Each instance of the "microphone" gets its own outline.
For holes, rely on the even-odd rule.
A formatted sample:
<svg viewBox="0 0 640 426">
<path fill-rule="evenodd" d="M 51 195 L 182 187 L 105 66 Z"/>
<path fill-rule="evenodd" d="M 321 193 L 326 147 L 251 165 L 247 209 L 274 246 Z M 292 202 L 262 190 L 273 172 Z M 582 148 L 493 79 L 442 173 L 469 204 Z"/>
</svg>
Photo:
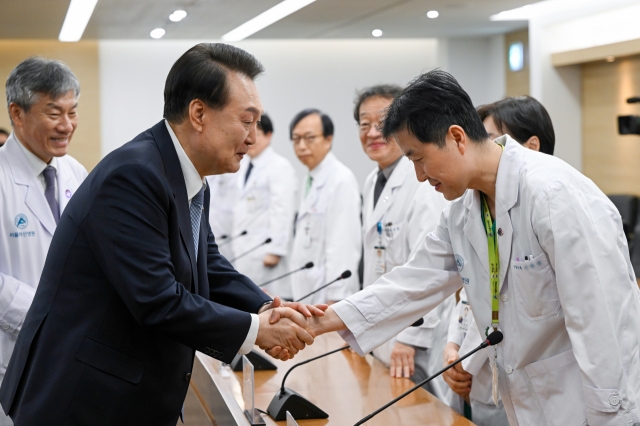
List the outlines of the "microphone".
<svg viewBox="0 0 640 426">
<path fill-rule="evenodd" d="M 329 415 L 302 396 L 289 388 L 285 388 L 285 382 L 289 374 L 297 367 L 346 349 L 351 347 L 347 345 L 301 362 L 294 365 L 287 371 L 282 381 L 281 387 L 269 405 L 267 412 L 273 419 L 277 421 L 286 420 L 286 413 L 288 410 L 295 419 L 324 419 L 329 417 Z"/>
<path fill-rule="evenodd" d="M 632 103 L 640 103 L 640 97 L 632 97 L 627 99 L 627 103 L 631 104 Z"/>
<path fill-rule="evenodd" d="M 500 343 L 503 339 L 503 333 L 499 331 L 494 331 L 488 336 L 486 340 L 477 347 L 460 358 L 451 364 L 447 366 L 435 374 L 419 383 L 407 391 L 391 401 L 372 413 L 368 415 L 356 423 L 354 426 L 358 426 L 363 424 L 384 410 L 409 394 L 416 390 L 454 366 L 478 351 L 489 346 L 493 346 Z"/>
<path fill-rule="evenodd" d="M 243 236 L 247 234 L 247 230 L 245 230 L 240 233 L 240 234 L 233 236 L 229 237 L 228 235 L 224 235 L 220 237 L 220 240 L 227 240 L 222 242 L 224 243 L 217 246 L 223 246 L 228 244 L 233 240 L 239 237 Z"/>
<path fill-rule="evenodd" d="M 271 243 L 272 239 L 271 238 L 267 238 L 264 242 L 261 243 L 247 251 L 241 254 L 230 260 L 230 262 L 233 262 L 238 259 L 241 258 L 257 249 L 263 245 Z"/>
<path fill-rule="evenodd" d="M 313 267 L 315 263 L 311 262 L 309 262 L 300 268 L 290 272 L 286 273 L 281 276 L 277 277 L 259 285 L 258 286 L 258 287 L 262 287 L 267 285 L 275 281 L 279 280 L 288 276 L 294 273 L 305 269 L 309 269 Z"/>
<path fill-rule="evenodd" d="M 332 281 L 324 285 L 302 297 L 295 301 L 295 302 L 299 302 L 308 297 L 320 291 L 330 285 L 340 280 L 344 279 L 349 278 L 352 274 L 350 270 L 345 270 L 339 277 Z"/>
</svg>

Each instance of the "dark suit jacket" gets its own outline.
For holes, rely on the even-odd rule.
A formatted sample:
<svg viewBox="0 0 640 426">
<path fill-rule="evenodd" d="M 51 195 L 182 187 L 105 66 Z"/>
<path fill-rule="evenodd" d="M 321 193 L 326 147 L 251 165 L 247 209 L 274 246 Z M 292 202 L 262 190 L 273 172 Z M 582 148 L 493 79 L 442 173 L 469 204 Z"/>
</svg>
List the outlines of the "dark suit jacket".
<svg viewBox="0 0 640 426">
<path fill-rule="evenodd" d="M 269 298 L 246 277 L 238 273 L 218 251 L 208 221 L 209 189 L 205 194 L 199 242 L 198 258 L 196 263 L 185 182 L 176 152 L 164 122 L 160 122 L 102 160 L 80 187 L 64 211 L 53 239 L 35 297 L 19 336 L 0 391 L 0 402 L 17 426 L 40 425 L 176 425 L 187 390 L 195 349 L 230 364 L 245 339 L 251 323 L 250 312 L 256 313 Z"/>
</svg>

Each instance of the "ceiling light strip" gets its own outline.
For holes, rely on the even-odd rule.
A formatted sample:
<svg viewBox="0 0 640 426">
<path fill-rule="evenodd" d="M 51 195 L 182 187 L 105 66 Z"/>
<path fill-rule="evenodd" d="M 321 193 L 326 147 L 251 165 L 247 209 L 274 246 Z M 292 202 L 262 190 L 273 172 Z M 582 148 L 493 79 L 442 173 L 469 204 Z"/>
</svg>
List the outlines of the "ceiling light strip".
<svg viewBox="0 0 640 426">
<path fill-rule="evenodd" d="M 59 41 L 66 42 L 76 42 L 80 40 L 91 17 L 98 0 L 71 0 L 68 10 L 59 35 Z"/>
<path fill-rule="evenodd" d="M 278 21 L 295 12 L 316 1 L 317 0 L 285 0 L 222 36 L 222 40 L 231 42 L 240 41 L 269 26 Z"/>
</svg>

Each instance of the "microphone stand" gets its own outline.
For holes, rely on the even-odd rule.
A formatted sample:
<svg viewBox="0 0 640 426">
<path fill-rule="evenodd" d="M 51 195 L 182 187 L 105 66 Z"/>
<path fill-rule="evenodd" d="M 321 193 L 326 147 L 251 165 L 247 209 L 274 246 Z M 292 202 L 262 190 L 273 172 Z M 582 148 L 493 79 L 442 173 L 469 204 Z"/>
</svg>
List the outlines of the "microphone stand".
<svg viewBox="0 0 640 426">
<path fill-rule="evenodd" d="M 286 277 L 302 270 L 312 268 L 313 266 L 313 262 L 309 262 L 302 267 L 293 271 L 286 273 L 279 277 L 275 278 L 272 279 L 266 282 L 259 285 L 257 286 L 259 287 L 263 287 L 271 283 Z"/>
<path fill-rule="evenodd" d="M 243 236 L 247 234 L 247 231 L 245 230 L 240 233 L 240 234 L 233 236 L 230 237 L 226 235 L 221 236 L 220 239 L 223 240 L 219 245 L 218 243 L 218 247 L 224 246 L 228 244 L 237 238 Z"/>
<path fill-rule="evenodd" d="M 271 238 L 267 238 L 265 241 L 256 246 L 241 254 L 230 260 L 230 262 L 233 262 L 239 259 L 256 250 L 262 246 L 266 244 L 268 244 L 272 241 Z"/>
<path fill-rule="evenodd" d="M 311 292 L 296 300 L 295 301 L 295 302 L 299 302 L 305 299 L 322 290 L 332 284 L 343 279 L 349 278 L 351 276 L 351 272 L 348 270 L 344 272 L 339 277 L 332 281 L 322 286 Z"/>
<path fill-rule="evenodd" d="M 300 366 L 351 347 L 347 345 L 301 362 L 296 364 L 290 368 L 284 376 L 280 390 L 276 393 L 266 412 L 276 421 L 286 420 L 286 414 L 288 410 L 295 419 L 324 419 L 329 417 L 329 415 L 305 398 L 289 388 L 285 388 L 285 381 L 292 370 Z"/>
<path fill-rule="evenodd" d="M 365 417 L 356 423 L 354 426 L 359 426 L 363 424 L 387 408 L 416 390 L 456 365 L 476 352 L 489 346 L 502 342 L 502 333 L 498 331 L 495 331 L 484 341 L 480 345 L 457 360 L 428 378 L 422 381 L 410 389 L 391 401 Z M 496 333 L 499 333 L 499 337 L 495 339 L 495 343 L 491 343 L 490 337 Z"/>
</svg>

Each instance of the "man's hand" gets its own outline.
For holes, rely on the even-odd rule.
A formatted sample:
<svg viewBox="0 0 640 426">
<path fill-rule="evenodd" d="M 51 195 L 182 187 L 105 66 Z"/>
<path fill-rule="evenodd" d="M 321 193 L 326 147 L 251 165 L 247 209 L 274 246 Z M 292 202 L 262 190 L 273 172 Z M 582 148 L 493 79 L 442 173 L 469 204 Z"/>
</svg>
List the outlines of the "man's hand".
<svg viewBox="0 0 640 426">
<path fill-rule="evenodd" d="M 256 343 L 260 348 L 269 350 L 276 347 L 280 349 L 276 353 L 275 358 L 285 360 L 291 358 L 308 344 L 313 344 L 314 337 L 308 331 L 303 328 L 306 324 L 305 317 L 301 313 L 286 307 L 279 307 L 264 311 L 259 314 L 260 321 Z"/>
<path fill-rule="evenodd" d="M 403 377 L 410 378 L 414 373 L 415 367 L 414 359 L 416 350 L 412 347 L 396 341 L 391 355 L 390 364 L 390 373 L 391 377 L 401 378 Z"/>
<path fill-rule="evenodd" d="M 468 403 L 472 382 L 472 375 L 465 371 L 462 367 L 461 363 L 448 370 L 443 374 L 443 378 L 445 381 L 454 392 L 464 398 Z M 459 358 L 459 345 L 448 341 L 443 354 L 444 362 L 444 366 L 450 365 Z"/>
<path fill-rule="evenodd" d="M 268 268 L 272 268 L 278 265 L 279 262 L 281 258 L 280 256 L 271 254 L 266 254 L 263 260 L 263 265 Z"/>
<path fill-rule="evenodd" d="M 328 307 L 326 304 L 310 305 L 303 304 L 299 302 L 285 302 L 278 296 L 276 296 L 271 304 L 266 305 L 261 308 L 259 314 L 268 310 L 280 307 L 285 307 L 290 308 L 301 313 L 306 317 L 319 316 L 323 316 Z M 278 320 L 276 319 L 274 322 Z"/>
</svg>

